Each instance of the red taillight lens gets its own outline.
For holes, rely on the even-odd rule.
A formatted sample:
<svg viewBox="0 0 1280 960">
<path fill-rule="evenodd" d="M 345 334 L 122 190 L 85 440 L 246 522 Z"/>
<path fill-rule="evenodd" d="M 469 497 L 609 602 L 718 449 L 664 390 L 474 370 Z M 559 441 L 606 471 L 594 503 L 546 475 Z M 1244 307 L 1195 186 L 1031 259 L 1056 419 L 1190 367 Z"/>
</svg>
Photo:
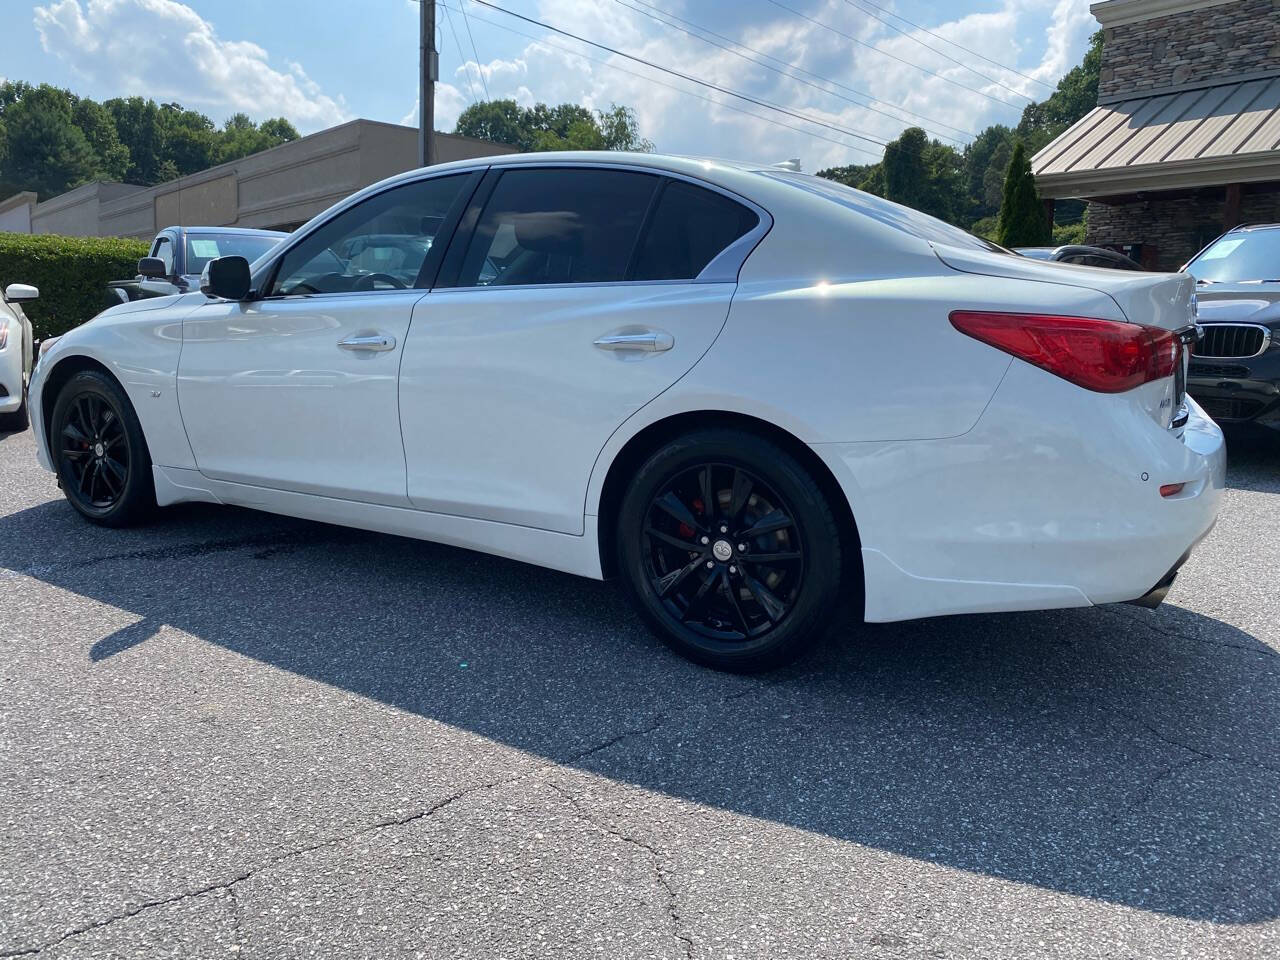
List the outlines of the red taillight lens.
<svg viewBox="0 0 1280 960">
<path fill-rule="evenodd" d="M 1080 386 L 1099 392 L 1114 393 L 1126 391 L 1144 383 L 1171 375 L 1180 361 L 1181 343 L 1173 333 L 1159 328 L 1102 319 L 1066 316 L 965 311 L 953 311 L 950 315 L 951 324 L 959 331 L 1035 365 Z"/>
<path fill-rule="evenodd" d="M 1159 491 L 1161 497 L 1166 498 L 1174 496 L 1182 492 L 1186 483 L 1173 483 L 1171 484 L 1165 484 L 1160 486 Z"/>
</svg>

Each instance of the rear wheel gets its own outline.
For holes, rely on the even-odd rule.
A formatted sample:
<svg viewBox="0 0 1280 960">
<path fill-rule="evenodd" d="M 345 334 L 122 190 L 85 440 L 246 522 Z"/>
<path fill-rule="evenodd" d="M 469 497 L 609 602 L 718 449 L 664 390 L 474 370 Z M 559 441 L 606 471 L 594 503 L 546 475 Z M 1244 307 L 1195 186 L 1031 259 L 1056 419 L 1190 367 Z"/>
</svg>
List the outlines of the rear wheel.
<svg viewBox="0 0 1280 960">
<path fill-rule="evenodd" d="M 675 650 L 695 661 L 721 669 L 745 672 L 767 669 L 796 659 L 821 635 L 831 621 L 839 599 L 842 559 L 839 532 L 832 510 L 814 479 L 794 457 L 772 442 L 748 432 L 709 429 L 683 436 L 659 449 L 641 466 L 621 504 L 617 539 L 619 568 L 628 591 L 645 620 Z"/>
<path fill-rule="evenodd" d="M 49 444 L 64 495 L 81 514 L 93 522 L 114 527 L 129 526 L 142 520 L 156 507 L 151 464 L 141 427 L 126 394 L 113 379 L 97 371 L 85 371 L 74 375 L 59 392 L 53 409 Z"/>
</svg>

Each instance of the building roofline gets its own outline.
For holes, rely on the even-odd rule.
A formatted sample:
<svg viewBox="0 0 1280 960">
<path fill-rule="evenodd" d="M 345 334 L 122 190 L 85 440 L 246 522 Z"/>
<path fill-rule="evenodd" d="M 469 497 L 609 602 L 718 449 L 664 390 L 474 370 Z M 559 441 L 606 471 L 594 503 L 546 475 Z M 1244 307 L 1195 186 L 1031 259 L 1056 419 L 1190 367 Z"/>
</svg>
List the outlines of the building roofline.
<svg viewBox="0 0 1280 960">
<path fill-rule="evenodd" d="M 1041 196 L 1047 199 L 1091 198 L 1147 192 L 1158 192 L 1205 187 L 1219 187 L 1227 183 L 1248 183 L 1280 181 L 1280 152 L 1268 151 L 1242 155 L 1238 154 L 1120 167 L 1040 174 L 1035 175 L 1036 185 Z"/>
<path fill-rule="evenodd" d="M 15 209 L 25 204 L 35 206 L 38 201 L 38 196 L 36 192 L 32 191 L 20 191 L 0 201 L 0 213 Z"/>
<path fill-rule="evenodd" d="M 1146 20 L 1200 10 L 1205 8 L 1236 2 L 1236 0 L 1104 0 L 1090 5 L 1090 12 L 1104 28 L 1141 22 Z"/>
</svg>

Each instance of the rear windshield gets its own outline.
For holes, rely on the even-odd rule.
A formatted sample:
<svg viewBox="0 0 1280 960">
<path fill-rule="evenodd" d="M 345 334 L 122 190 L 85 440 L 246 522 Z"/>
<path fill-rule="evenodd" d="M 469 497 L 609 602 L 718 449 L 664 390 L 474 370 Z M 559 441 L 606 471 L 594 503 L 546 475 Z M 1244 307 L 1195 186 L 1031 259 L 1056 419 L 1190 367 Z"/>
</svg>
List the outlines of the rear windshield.
<svg viewBox="0 0 1280 960">
<path fill-rule="evenodd" d="M 974 248 L 990 252 L 1009 253 L 1006 249 L 957 227 L 924 213 L 824 178 L 776 170 L 768 170 L 761 173 L 774 179 L 832 201 L 908 234 L 931 242 L 960 247 Z"/>
<path fill-rule="evenodd" d="M 1229 233 L 1213 242 L 1187 265 L 1185 270 L 1201 282 L 1280 281 L 1280 228 Z"/>
<path fill-rule="evenodd" d="M 187 247 L 187 262 L 186 271 L 188 275 L 200 274 L 210 260 L 224 256 L 242 256 L 251 263 L 278 244 L 283 237 L 230 234 L 189 234 L 186 241 Z"/>
</svg>

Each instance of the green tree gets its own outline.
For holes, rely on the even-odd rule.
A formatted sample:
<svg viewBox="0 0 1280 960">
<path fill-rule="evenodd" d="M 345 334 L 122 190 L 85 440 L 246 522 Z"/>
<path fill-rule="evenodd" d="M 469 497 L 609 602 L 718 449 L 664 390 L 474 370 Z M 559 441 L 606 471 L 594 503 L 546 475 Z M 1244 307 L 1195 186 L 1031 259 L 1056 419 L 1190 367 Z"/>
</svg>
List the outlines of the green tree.
<svg viewBox="0 0 1280 960">
<path fill-rule="evenodd" d="M 1034 152 L 1097 106 L 1098 91 L 1103 43 L 1103 31 L 1097 31 L 1091 37 L 1090 46 L 1081 63 L 1062 77 L 1051 96 L 1041 102 L 1029 104 L 1024 110 L 1016 131 L 1017 135 L 1030 144 Z"/>
<path fill-rule="evenodd" d="M 539 103 L 529 108 L 521 107 L 516 101 L 508 99 L 477 103 L 464 109 L 455 126 L 456 133 L 511 145 L 525 151 L 572 150 L 624 150 L 646 152 L 653 150 L 653 144 L 639 135 L 637 118 L 631 108 L 614 104 L 607 110 L 593 112 L 579 105 L 566 103 L 554 106 Z"/>
<path fill-rule="evenodd" d="M 7 158 L 0 179 L 37 192 L 43 199 L 92 180 L 98 168 L 98 159 L 91 144 L 74 121 L 71 99 L 69 93 L 46 84 L 34 88 L 24 84 L 24 89 L 0 94 L 8 145 Z"/>
<path fill-rule="evenodd" d="M 72 97 L 72 120 L 84 135 L 97 157 L 94 178 L 105 180 L 123 180 L 130 164 L 130 155 L 127 147 L 120 141 L 114 119 L 101 104 L 91 99 Z"/>
<path fill-rule="evenodd" d="M 1018 141 L 1014 147 L 1005 178 L 1003 197 L 997 227 L 997 242 L 1006 247 L 1047 245 L 1051 240 L 1051 233 L 1042 202 L 1038 195 L 1030 165 L 1023 142 Z"/>
</svg>

